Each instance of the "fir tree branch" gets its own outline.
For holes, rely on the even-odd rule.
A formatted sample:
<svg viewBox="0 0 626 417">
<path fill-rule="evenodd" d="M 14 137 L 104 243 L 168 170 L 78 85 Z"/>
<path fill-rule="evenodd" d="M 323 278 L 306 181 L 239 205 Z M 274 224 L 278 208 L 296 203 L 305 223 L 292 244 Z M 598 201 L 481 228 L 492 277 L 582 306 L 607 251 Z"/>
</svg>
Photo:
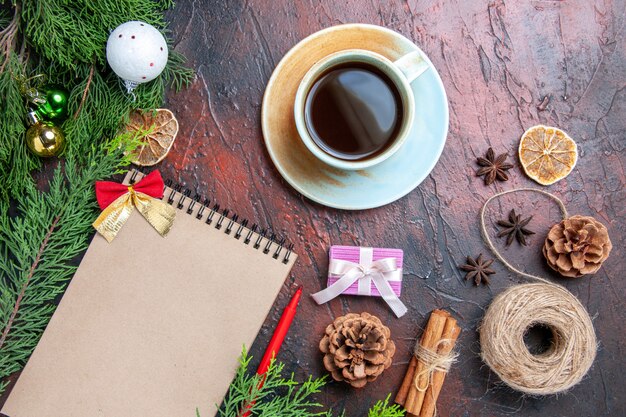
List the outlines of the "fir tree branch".
<svg viewBox="0 0 626 417">
<path fill-rule="evenodd" d="M 14 15 L 11 21 L 0 33 L 0 43 L 1 53 L 3 57 L 2 65 L 0 63 L 0 73 L 3 73 L 8 63 L 11 53 L 15 46 L 15 39 L 19 28 L 20 6 L 21 5 L 17 4 L 14 11 Z"/>
<path fill-rule="evenodd" d="M 26 110 L 17 79 L 26 75 L 26 67 L 14 52 L 7 59 L 7 66 L 4 72 L 0 73 L 0 96 L 4 99 L 0 100 L 0 185 L 0 198 L 7 201 L 10 195 L 17 196 L 26 184 L 33 181 L 30 174 L 32 170 L 41 166 L 41 161 L 29 152 L 24 142 L 24 134 L 26 130 L 23 120 Z"/>
<path fill-rule="evenodd" d="M 24 31 L 30 41 L 34 44 L 39 55 L 49 60 L 57 62 L 65 68 L 75 68 L 81 64 L 96 62 L 101 65 L 105 65 L 105 46 L 110 31 L 119 25 L 129 20 L 141 20 L 162 29 L 165 25 L 162 10 L 153 1 L 141 0 L 100 0 L 96 2 L 92 0 L 52 0 L 40 1 L 30 0 L 22 4 L 22 18 L 24 22 Z"/>
<path fill-rule="evenodd" d="M 295 380 L 293 374 L 288 378 L 283 377 L 284 364 L 273 360 L 266 374 L 262 376 L 255 373 L 251 374 L 250 367 L 251 358 L 244 347 L 239 361 L 240 365 L 218 412 L 218 417 L 240 417 L 247 410 L 255 417 L 333 417 L 333 410 L 325 410 L 323 405 L 311 399 L 314 395 L 320 393 L 327 381 L 326 375 L 320 378 L 309 377 L 304 383 L 300 383 Z M 369 410 L 368 417 L 403 417 L 406 413 L 399 405 L 389 405 L 390 394 L 386 399 L 378 402 Z M 200 410 L 196 409 L 196 417 L 201 417 Z M 264 379 L 264 386 L 260 386 L 260 381 Z M 341 413 L 339 417 L 345 417 L 345 413 Z"/>
<path fill-rule="evenodd" d="M 319 392 L 326 382 L 326 377 L 316 378 L 309 377 L 309 379 L 300 385 L 295 379 L 293 374 L 288 378 L 283 377 L 284 364 L 273 360 L 267 372 L 262 376 L 255 373 L 249 376 L 249 366 L 251 359 L 244 348 L 240 360 L 240 366 L 218 413 L 218 417 L 240 417 L 243 411 L 248 410 L 253 416 L 272 417 L 301 417 L 330 416 L 330 412 L 319 410 L 324 407 L 319 403 L 312 401 L 311 397 Z M 264 385 L 259 384 L 263 379 Z M 199 410 L 196 415 L 200 415 Z"/>
<path fill-rule="evenodd" d="M 368 413 L 368 417 L 404 417 L 405 413 L 404 409 L 400 406 L 396 404 L 389 405 L 391 394 L 389 394 L 385 400 L 380 400 L 370 409 Z"/>
<path fill-rule="evenodd" d="M 94 72 L 95 66 L 93 63 L 90 68 L 89 76 L 88 76 L 81 100 L 79 105 L 78 108 L 74 114 L 73 119 L 77 119 L 84 104 L 86 100 L 89 89 L 90 86 L 93 79 Z"/>
<path fill-rule="evenodd" d="M 52 223 L 46 234 L 33 263 L 30 268 L 29 273 L 25 281 L 15 302 L 15 304 L 10 317 L 0 337 L 0 349 L 1 349 L 11 328 L 19 309 L 26 290 L 41 259 L 41 257 L 45 250 L 51 235 L 60 219 L 60 214 L 54 218 Z"/>
</svg>

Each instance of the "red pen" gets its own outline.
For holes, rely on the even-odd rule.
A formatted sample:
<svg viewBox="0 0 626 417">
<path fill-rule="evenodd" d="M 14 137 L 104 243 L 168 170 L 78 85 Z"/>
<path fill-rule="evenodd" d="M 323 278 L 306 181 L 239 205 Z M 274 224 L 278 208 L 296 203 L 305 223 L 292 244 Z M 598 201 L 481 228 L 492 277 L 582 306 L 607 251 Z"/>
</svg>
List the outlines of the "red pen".
<svg viewBox="0 0 626 417">
<path fill-rule="evenodd" d="M 270 365 L 271 361 L 278 353 L 288 331 L 295 315 L 302 291 L 302 287 L 299 287 L 284 310 L 266 350 L 257 370 L 257 374 L 262 375 L 266 373 Z M 242 415 L 242 417 L 249 417 L 251 413 L 250 409 L 254 403 L 244 406 L 245 411 Z M 261 388 L 265 380 L 261 380 L 260 386 Z"/>
</svg>

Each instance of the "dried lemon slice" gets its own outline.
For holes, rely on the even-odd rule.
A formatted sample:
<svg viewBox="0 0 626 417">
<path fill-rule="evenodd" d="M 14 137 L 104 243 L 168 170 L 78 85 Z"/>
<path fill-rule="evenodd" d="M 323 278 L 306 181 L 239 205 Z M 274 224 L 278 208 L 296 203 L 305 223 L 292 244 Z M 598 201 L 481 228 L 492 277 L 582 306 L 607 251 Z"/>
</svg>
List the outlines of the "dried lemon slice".
<svg viewBox="0 0 626 417">
<path fill-rule="evenodd" d="M 141 166 L 151 166 L 156 164 L 165 158 L 173 144 L 179 129 L 179 124 L 173 113 L 167 109 L 159 109 L 146 111 L 136 110 L 132 111 L 129 117 L 129 121 L 125 128 L 125 132 L 130 132 L 135 134 L 139 132 L 138 140 L 142 142 L 132 153 L 133 157 L 132 163 Z"/>
<path fill-rule="evenodd" d="M 576 164 L 578 155 L 576 143 L 563 131 L 558 128 L 540 125 L 528 129 L 522 136 L 519 147 L 519 158 L 524 170 L 528 176 L 540 184 L 545 185 L 550 185 L 566 177 L 572 170 Z"/>
</svg>

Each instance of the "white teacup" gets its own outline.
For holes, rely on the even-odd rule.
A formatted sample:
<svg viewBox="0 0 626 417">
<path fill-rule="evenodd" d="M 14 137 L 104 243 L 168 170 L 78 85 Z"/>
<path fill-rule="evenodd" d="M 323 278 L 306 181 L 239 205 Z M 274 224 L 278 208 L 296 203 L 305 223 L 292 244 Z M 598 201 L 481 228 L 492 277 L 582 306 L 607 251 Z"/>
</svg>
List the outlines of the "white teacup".
<svg viewBox="0 0 626 417">
<path fill-rule="evenodd" d="M 388 158 L 400 149 L 405 141 L 413 124 L 415 111 L 414 95 L 410 83 L 427 70 L 429 65 L 419 51 L 412 52 L 393 62 L 381 55 L 367 50 L 351 49 L 334 53 L 323 58 L 310 68 L 300 83 L 295 99 L 294 110 L 295 121 L 298 132 L 303 142 L 310 152 L 323 162 L 334 167 L 346 170 L 356 170 L 368 168 L 380 163 Z M 371 65 L 386 75 L 395 86 L 401 100 L 402 116 L 400 127 L 392 142 L 382 151 L 364 159 L 356 160 L 348 160 L 339 158 L 329 154 L 319 147 L 313 139 L 307 127 L 305 116 L 305 112 L 307 97 L 312 87 L 320 77 L 330 69 L 351 63 L 359 63 Z"/>
</svg>

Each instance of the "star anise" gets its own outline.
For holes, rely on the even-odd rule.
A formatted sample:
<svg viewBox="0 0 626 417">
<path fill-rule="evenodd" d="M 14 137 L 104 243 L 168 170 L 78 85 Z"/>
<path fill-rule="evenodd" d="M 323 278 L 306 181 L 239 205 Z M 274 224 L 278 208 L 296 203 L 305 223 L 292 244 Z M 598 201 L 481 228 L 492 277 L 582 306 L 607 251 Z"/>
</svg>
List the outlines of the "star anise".
<svg viewBox="0 0 626 417">
<path fill-rule="evenodd" d="M 464 276 L 466 280 L 473 280 L 475 285 L 478 286 L 480 283 L 489 284 L 489 275 L 497 273 L 492 269 L 488 267 L 493 263 L 494 259 L 483 259 L 483 255 L 479 253 L 479 255 L 475 260 L 471 257 L 467 255 L 467 263 L 458 267 L 468 273 Z"/>
<path fill-rule="evenodd" d="M 508 177 L 507 170 L 511 169 L 513 165 L 509 163 L 506 163 L 507 153 L 502 154 L 496 157 L 492 148 L 490 147 L 484 157 L 478 157 L 477 162 L 481 167 L 476 172 L 476 176 L 484 176 L 484 181 L 485 185 L 490 185 L 497 179 L 500 181 L 507 181 Z"/>
<path fill-rule="evenodd" d="M 508 215 L 508 220 L 501 220 L 497 221 L 498 225 L 504 228 L 496 235 L 499 237 L 507 236 L 506 246 L 509 246 L 515 238 L 520 245 L 527 246 L 526 236 L 534 234 L 536 233 L 525 228 L 533 217 L 531 216 L 522 220 L 521 215 L 516 214 L 515 210 L 513 208 Z"/>
</svg>

